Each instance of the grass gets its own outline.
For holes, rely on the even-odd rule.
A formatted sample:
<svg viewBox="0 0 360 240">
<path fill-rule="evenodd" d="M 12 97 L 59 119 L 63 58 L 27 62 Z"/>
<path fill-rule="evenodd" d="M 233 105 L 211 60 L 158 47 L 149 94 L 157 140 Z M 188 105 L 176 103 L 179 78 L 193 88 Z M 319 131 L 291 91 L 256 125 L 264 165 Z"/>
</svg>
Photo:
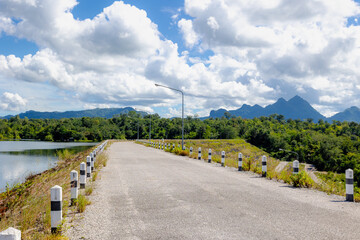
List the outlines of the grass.
<svg viewBox="0 0 360 240">
<path fill-rule="evenodd" d="M 329 194 L 333 194 L 345 196 L 346 195 L 345 180 L 345 175 L 344 173 L 340 174 L 332 172 L 317 172 L 316 175 L 321 181 L 321 184 L 317 185 L 316 188 Z M 360 190 L 357 186 L 356 188 L 356 183 L 354 183 L 354 199 L 356 202 L 360 202 Z"/>
<path fill-rule="evenodd" d="M 86 188 L 85 189 L 85 195 L 88 196 L 92 194 L 93 190 L 93 185 L 91 184 L 87 184 Z"/>
<path fill-rule="evenodd" d="M 84 195 L 80 194 L 78 197 L 77 202 L 77 210 L 79 213 L 83 213 L 85 210 L 87 205 L 91 204 L 91 203 Z"/>
<path fill-rule="evenodd" d="M 61 236 L 51 234 L 50 198 L 50 188 L 56 185 L 63 187 L 63 212 L 64 218 L 72 208 L 69 208 L 70 196 L 70 173 L 73 169 L 79 171 L 80 163 L 84 161 L 86 157 L 95 148 L 73 155 L 66 151 L 58 152 L 59 158 L 57 166 L 39 174 L 29 176 L 24 183 L 6 187 L 5 192 L 0 193 L 0 232 L 10 227 L 14 227 L 22 231 L 22 239 L 67 239 Z M 105 154 L 100 154 L 97 159 L 98 168 L 106 165 L 107 157 Z"/>
<path fill-rule="evenodd" d="M 92 176 L 92 180 L 93 182 L 97 180 L 98 172 L 99 171 L 95 171 Z M 95 169 L 97 169 L 96 167 Z"/>
</svg>

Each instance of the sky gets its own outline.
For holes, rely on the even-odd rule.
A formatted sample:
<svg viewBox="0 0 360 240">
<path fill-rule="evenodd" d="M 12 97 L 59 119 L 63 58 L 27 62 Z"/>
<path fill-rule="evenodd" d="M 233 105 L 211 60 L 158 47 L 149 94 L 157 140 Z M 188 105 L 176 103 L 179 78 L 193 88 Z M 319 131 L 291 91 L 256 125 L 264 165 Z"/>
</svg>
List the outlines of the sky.
<svg viewBox="0 0 360 240">
<path fill-rule="evenodd" d="M 121 1 L 96 0 L 0 0 L 0 116 L 11 115 L 30 110 L 43 111 L 61 111 L 113 107 L 133 107 L 138 110 L 159 114 L 164 117 L 181 116 L 181 93 L 155 86 L 155 82 L 183 91 L 185 95 L 185 115 L 209 116 L 210 110 L 222 108 L 230 110 L 240 108 L 243 104 L 267 106 L 281 97 L 289 99 L 298 94 L 325 116 L 330 116 L 352 106 L 360 106 L 360 0 L 304 0 L 300 1 L 274 0 L 128 0 Z"/>
</svg>

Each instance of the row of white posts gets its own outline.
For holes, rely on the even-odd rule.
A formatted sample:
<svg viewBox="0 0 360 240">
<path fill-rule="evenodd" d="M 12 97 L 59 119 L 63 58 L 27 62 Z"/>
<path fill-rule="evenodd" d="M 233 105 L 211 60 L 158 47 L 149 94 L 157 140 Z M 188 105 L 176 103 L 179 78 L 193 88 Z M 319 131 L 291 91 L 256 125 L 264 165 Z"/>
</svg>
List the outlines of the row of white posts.
<svg viewBox="0 0 360 240">
<path fill-rule="evenodd" d="M 87 167 L 85 171 L 85 164 L 83 161 L 80 165 L 80 185 L 78 185 L 78 172 L 75 170 L 71 171 L 70 176 L 71 198 L 71 204 L 73 205 L 76 200 L 77 200 L 78 196 L 79 186 L 81 190 L 84 189 L 86 185 L 86 177 L 90 178 L 91 174 L 94 170 L 94 163 L 96 160 L 96 156 L 103 151 L 108 141 L 106 141 L 100 145 L 92 152 L 87 157 Z M 57 185 L 51 188 L 51 232 L 55 234 L 58 230 L 58 226 L 62 223 L 62 188 Z"/>
<path fill-rule="evenodd" d="M 349 169 L 345 171 L 346 179 L 346 201 L 354 201 L 354 190 L 353 181 L 354 183 L 353 176 L 353 170 Z M 262 157 L 262 177 L 266 177 L 267 175 L 267 158 L 264 154 Z M 299 172 L 299 162 L 300 161 L 297 160 L 293 161 L 293 174 L 298 174 Z M 238 171 L 242 171 L 242 153 L 238 153 Z M 225 151 L 221 151 L 221 166 L 225 167 Z M 211 163 L 212 157 L 212 149 L 208 149 L 208 163 Z M 158 142 L 160 143 L 151 143 L 152 145 L 150 146 L 157 148 L 158 145 L 160 149 L 164 149 L 159 146 L 163 146 L 164 143 Z M 198 160 L 201 160 L 202 156 L 201 146 L 198 149 Z M 193 147 L 190 147 L 189 152 L 190 150 L 190 156 L 193 152 Z M 168 148 L 170 149 L 170 144 L 168 144 Z M 173 144 L 173 149 L 175 146 L 175 144 Z M 166 142 L 165 144 L 165 150 L 166 148 Z M 179 144 L 178 147 L 180 147 Z"/>
<path fill-rule="evenodd" d="M 62 188 L 57 185 L 50 189 L 51 199 L 51 233 L 58 233 L 58 227 L 62 221 Z M 96 155 L 102 152 L 108 142 L 106 141 L 98 146 L 87 158 L 87 175 L 86 175 L 85 164 L 83 161 L 80 165 L 80 188 L 84 190 L 86 183 L 86 176 L 91 177 L 91 173 L 94 169 L 94 163 L 96 160 Z M 72 206 L 73 205 L 78 196 L 78 172 L 74 169 L 70 174 L 71 201 Z M 1 232 L 0 233 L 0 240 L 21 240 L 21 231 L 11 227 Z"/>
<path fill-rule="evenodd" d="M 169 142 L 168 144 L 161 142 L 151 142 L 150 145 L 152 147 L 163 150 L 171 149 L 171 145 Z M 172 144 L 172 148 L 175 148 L 175 144 Z M 178 143 L 177 147 L 180 148 L 180 146 Z M 183 150 L 184 150 L 187 148 L 184 146 Z"/>
</svg>

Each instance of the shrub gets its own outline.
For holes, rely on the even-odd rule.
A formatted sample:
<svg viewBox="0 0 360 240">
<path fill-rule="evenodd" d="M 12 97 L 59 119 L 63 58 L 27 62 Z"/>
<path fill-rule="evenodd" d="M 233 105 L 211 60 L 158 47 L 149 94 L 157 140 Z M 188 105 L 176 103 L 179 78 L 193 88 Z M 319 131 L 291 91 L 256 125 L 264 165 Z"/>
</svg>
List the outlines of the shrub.
<svg viewBox="0 0 360 240">
<path fill-rule="evenodd" d="M 86 199 L 87 198 L 83 195 L 81 193 L 78 197 L 77 202 L 77 208 L 79 213 L 81 213 L 85 211 L 86 207 L 86 206 L 90 204 L 90 201 Z"/>
<path fill-rule="evenodd" d="M 290 176 L 291 182 L 292 180 L 292 185 L 295 187 L 305 187 L 310 188 L 314 183 L 314 182 L 308 174 L 304 171 L 300 171 L 298 174 L 294 174 Z"/>
</svg>

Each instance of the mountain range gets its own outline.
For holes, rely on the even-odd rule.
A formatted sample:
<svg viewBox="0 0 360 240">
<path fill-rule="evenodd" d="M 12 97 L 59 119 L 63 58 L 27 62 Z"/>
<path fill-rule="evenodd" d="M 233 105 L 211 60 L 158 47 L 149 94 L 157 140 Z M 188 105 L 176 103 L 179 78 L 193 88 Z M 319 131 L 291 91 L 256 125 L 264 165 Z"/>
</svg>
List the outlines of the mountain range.
<svg viewBox="0 0 360 240">
<path fill-rule="evenodd" d="M 226 112 L 232 116 L 241 116 L 242 118 L 251 119 L 255 117 L 268 116 L 272 114 L 278 114 L 283 115 L 287 119 L 299 119 L 303 120 L 311 118 L 315 121 L 317 121 L 321 119 L 327 121 L 331 122 L 332 120 L 345 121 L 351 122 L 352 121 L 356 122 L 360 122 L 360 109 L 357 107 L 353 107 L 349 108 L 342 112 L 338 113 L 331 117 L 327 118 L 321 114 L 316 110 L 305 100 L 298 96 L 296 96 L 287 101 L 282 98 L 278 99 L 275 103 L 264 107 L 257 105 L 252 106 L 245 104 L 240 108 L 235 110 L 230 110 L 228 111 L 225 109 L 212 110 L 209 117 L 202 118 L 218 118 L 223 117 Z"/>
<path fill-rule="evenodd" d="M 71 118 L 94 117 L 111 118 L 115 115 L 127 114 L 131 111 L 136 111 L 135 109 L 131 107 L 126 107 L 124 108 L 98 108 L 94 109 L 77 111 L 55 112 L 40 112 L 31 110 L 24 113 L 19 114 L 20 119 L 21 118 L 25 118 L 26 117 L 30 119 L 52 119 Z M 9 116 L 0 117 L 1 118 L 5 119 L 9 119 L 15 116 L 11 115 L 7 115 Z M 146 115 L 147 113 L 139 111 L 136 112 L 140 113 L 142 115 Z"/>
<path fill-rule="evenodd" d="M 322 120 L 331 122 L 332 120 L 345 121 L 352 122 L 350 121 L 360 122 L 360 109 L 354 106 L 336 114 L 331 117 L 327 118 L 314 109 L 308 102 L 299 96 L 296 96 L 287 101 L 283 98 L 278 99 L 275 103 L 264 107 L 257 105 L 252 106 L 245 104 L 239 109 L 233 110 L 220 109 L 211 111 L 209 116 L 200 118 L 200 119 L 215 118 L 220 118 L 226 115 L 229 116 L 240 116 L 246 119 L 251 119 L 255 117 L 268 116 L 275 114 L 283 115 L 287 119 L 299 119 L 303 120 L 311 118 L 314 121 Z M 70 118 L 93 117 L 111 118 L 115 115 L 126 114 L 131 111 L 137 111 L 132 107 L 126 107 L 124 108 L 100 108 L 88 110 L 59 112 L 47 112 L 29 111 L 19 114 L 19 118 L 40 119 L 53 119 Z M 9 119 L 14 115 L 10 115 L 0 118 Z M 142 116 L 146 115 L 148 113 L 138 111 Z"/>
</svg>

